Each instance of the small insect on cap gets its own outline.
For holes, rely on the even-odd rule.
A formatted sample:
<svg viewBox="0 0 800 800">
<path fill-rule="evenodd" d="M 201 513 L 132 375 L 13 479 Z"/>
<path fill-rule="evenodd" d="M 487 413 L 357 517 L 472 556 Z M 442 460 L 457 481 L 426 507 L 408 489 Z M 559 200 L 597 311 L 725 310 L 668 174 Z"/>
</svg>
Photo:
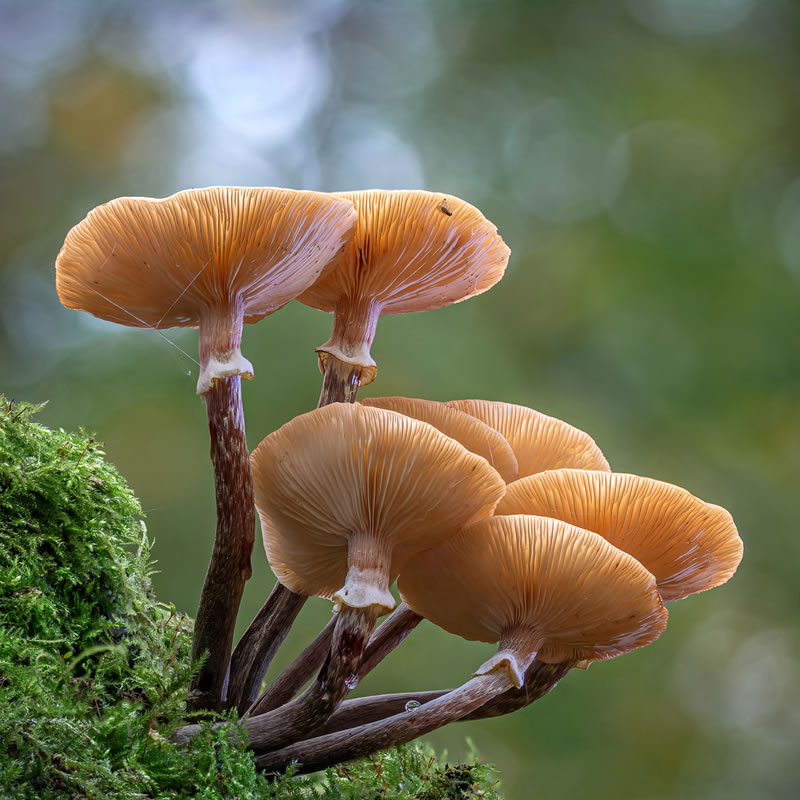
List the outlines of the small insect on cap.
<svg viewBox="0 0 800 800">
<path fill-rule="evenodd" d="M 391 410 L 422 421 L 432 425 L 446 435 L 456 440 L 473 453 L 481 456 L 490 463 L 507 483 L 515 480 L 517 476 L 517 462 L 511 447 L 500 433 L 479 420 L 455 409 L 449 407 L 444 403 L 421 399 L 398 397 L 384 397 L 380 398 L 366 398 L 361 401 L 363 405 Z"/>
<path fill-rule="evenodd" d="M 197 392 L 206 392 L 214 380 L 233 375 L 252 377 L 252 366 L 239 351 L 242 322 L 253 323 L 281 308 L 311 284 L 339 256 L 352 235 L 356 214 L 351 202 L 322 193 L 271 188 L 213 187 L 183 191 L 163 199 L 122 197 L 95 208 L 69 232 L 56 260 L 56 285 L 61 304 L 119 324 L 141 328 L 200 327 L 201 374 Z"/>
<path fill-rule="evenodd" d="M 608 471 L 610 467 L 598 446 L 588 434 L 558 419 L 523 406 L 494 401 L 474 400 L 456 400 L 447 403 L 452 407 L 473 416 L 499 431 L 509 443 L 517 458 L 520 478 L 536 473 L 566 467 Z"/>
<path fill-rule="evenodd" d="M 724 508 L 704 502 L 683 489 L 667 483 L 633 475 L 572 469 L 562 469 L 528 477 L 510 484 L 497 509 L 498 514 L 531 514 L 552 517 L 597 533 L 616 547 L 632 555 L 655 575 L 664 602 L 673 601 L 720 585 L 731 577 L 741 561 L 743 546 L 732 517 Z"/>
<path fill-rule="evenodd" d="M 482 519 L 404 566 L 398 584 L 401 596 L 413 611 L 448 631 L 470 640 L 500 643 L 500 650 L 477 670 L 478 675 L 499 669 L 507 671 L 516 687 L 523 685 L 525 671 L 535 657 L 548 664 L 583 659 L 608 659 L 653 642 L 665 629 L 667 617 L 652 576 L 637 560 L 614 547 L 598 535 L 553 519 L 518 515 Z"/>
<path fill-rule="evenodd" d="M 458 531 L 466 523 L 491 514 L 506 484 L 489 464 L 428 424 L 391 411 L 354 404 L 336 403 L 297 417 L 264 439 L 251 455 L 256 502 L 269 564 L 281 583 L 296 593 L 326 597 L 351 607 L 378 606 L 383 612 L 395 606 L 389 587 L 403 564 L 425 549 Z"/>
<path fill-rule="evenodd" d="M 323 373 L 329 354 L 345 363 L 362 367 L 362 386 L 374 380 L 377 369 L 370 353 L 378 318 L 383 314 L 398 314 L 430 310 L 458 302 L 488 290 L 503 276 L 510 252 L 493 225 L 474 207 L 456 197 L 422 191 L 369 190 L 336 194 L 353 202 L 359 215 L 355 235 L 338 266 L 317 282 L 298 299 L 305 304 L 335 315 L 333 333 L 329 341 L 317 349 Z"/>
</svg>

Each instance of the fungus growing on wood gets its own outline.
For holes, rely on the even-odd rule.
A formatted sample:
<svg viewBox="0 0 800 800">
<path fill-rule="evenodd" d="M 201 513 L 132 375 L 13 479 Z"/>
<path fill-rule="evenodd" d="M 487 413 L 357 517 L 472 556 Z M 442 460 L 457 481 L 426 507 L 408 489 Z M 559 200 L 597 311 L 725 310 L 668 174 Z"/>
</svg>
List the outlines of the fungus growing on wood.
<svg viewBox="0 0 800 800">
<path fill-rule="evenodd" d="M 478 400 L 457 400 L 447 403 L 452 407 L 471 415 L 499 431 L 509 443 L 517 458 L 519 478 L 540 472 L 567 467 L 609 471 L 609 464 L 592 438 L 584 432 L 560 420 L 523 406 L 502 402 Z"/>
<path fill-rule="evenodd" d="M 634 475 L 573 469 L 563 469 L 523 478 L 511 484 L 496 510 L 497 514 L 532 514 L 550 517 L 596 532 L 616 547 L 632 555 L 656 577 L 660 594 L 666 603 L 721 585 L 732 576 L 742 559 L 743 545 L 731 516 L 725 509 L 702 501 L 684 489 L 667 483 Z"/>
<path fill-rule="evenodd" d="M 180 192 L 165 199 L 119 198 L 96 208 L 69 232 L 56 260 L 56 284 L 60 300 L 66 307 L 84 310 L 102 319 L 137 328 L 198 327 L 200 368 L 196 391 L 204 397 L 208 414 L 217 503 L 216 538 L 197 613 L 192 653 L 196 661 L 206 650 L 209 654 L 193 683 L 192 707 L 221 707 L 236 617 L 245 582 L 250 576 L 254 526 L 251 477 L 241 401 L 240 378 L 252 378 L 253 367 L 240 351 L 243 322 L 255 322 L 281 308 L 307 287 L 337 258 L 352 234 L 356 214 L 350 201 L 319 193 L 267 188 L 214 187 Z"/>
<path fill-rule="evenodd" d="M 299 301 L 335 315 L 332 337 L 317 349 L 321 371 L 326 375 L 322 393 L 336 400 L 354 399 L 359 387 L 374 381 L 377 368 L 370 351 L 379 317 L 384 314 L 398 314 L 431 310 L 458 302 L 488 290 L 503 277 L 510 252 L 493 225 L 474 207 L 456 197 L 423 191 L 395 191 L 371 190 L 336 194 L 353 202 L 358 214 L 355 236 L 338 265 L 301 295 Z"/>
</svg>

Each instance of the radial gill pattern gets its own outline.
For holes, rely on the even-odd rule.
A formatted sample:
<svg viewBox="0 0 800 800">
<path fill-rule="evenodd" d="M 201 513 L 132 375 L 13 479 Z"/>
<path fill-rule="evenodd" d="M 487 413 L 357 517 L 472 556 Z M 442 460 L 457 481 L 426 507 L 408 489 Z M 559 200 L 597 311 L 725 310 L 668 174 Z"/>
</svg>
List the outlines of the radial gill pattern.
<svg viewBox="0 0 800 800">
<path fill-rule="evenodd" d="M 509 444 L 499 432 L 474 417 L 450 407 L 444 403 L 422 399 L 399 397 L 384 397 L 380 398 L 366 398 L 361 401 L 364 406 L 388 409 L 431 424 L 443 433 L 459 442 L 470 451 L 481 456 L 490 463 L 507 483 L 516 480 L 518 471 L 517 460 Z"/>
<path fill-rule="evenodd" d="M 354 557 L 349 545 L 357 537 L 360 553 L 368 550 L 379 562 L 387 586 L 407 560 L 458 531 L 466 523 L 491 514 L 506 485 L 489 463 L 426 423 L 383 409 L 337 403 L 297 417 L 266 438 L 252 453 L 256 505 L 261 518 L 263 537 L 270 565 L 281 582 L 294 592 L 331 597 L 342 587 Z"/>
<path fill-rule="evenodd" d="M 512 483 L 498 506 L 498 514 L 531 514 L 552 517 L 597 533 L 614 545 L 637 558 L 656 578 L 664 601 L 673 601 L 724 583 L 733 575 L 742 557 L 743 545 L 730 514 L 721 507 L 706 503 L 679 487 L 652 479 L 627 474 L 565 469 L 530 476 Z"/>
<path fill-rule="evenodd" d="M 494 401 L 474 400 L 454 400 L 447 404 L 473 416 L 499 431 L 510 444 L 517 458 L 520 478 L 544 471 L 568 467 L 608 471 L 610 467 L 598 446 L 588 434 L 560 420 L 523 406 Z"/>
<path fill-rule="evenodd" d="M 657 591 L 654 577 L 634 558 L 609 544 L 600 536 L 557 520 L 532 516 L 513 515 L 481 520 L 406 565 L 399 579 L 399 591 L 410 609 L 463 638 L 511 645 L 523 657 L 525 648 L 549 664 L 576 659 L 607 659 L 652 642 L 665 630 L 667 615 Z"/>
<path fill-rule="evenodd" d="M 55 263 L 58 296 L 65 306 L 87 311 L 98 317 L 132 327 L 197 326 L 204 310 L 216 304 L 238 304 L 246 322 L 254 322 L 275 311 L 306 289 L 340 254 L 351 237 L 356 217 L 351 202 L 322 193 L 270 188 L 214 187 L 183 191 L 164 199 L 121 197 L 96 208 L 69 233 Z"/>
</svg>

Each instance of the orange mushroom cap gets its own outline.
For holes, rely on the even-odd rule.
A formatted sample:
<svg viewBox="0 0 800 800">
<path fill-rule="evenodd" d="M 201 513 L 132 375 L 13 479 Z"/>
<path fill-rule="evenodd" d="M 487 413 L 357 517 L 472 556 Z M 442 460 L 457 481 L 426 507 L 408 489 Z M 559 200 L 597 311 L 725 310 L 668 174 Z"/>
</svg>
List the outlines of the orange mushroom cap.
<svg viewBox="0 0 800 800">
<path fill-rule="evenodd" d="M 212 380 L 233 375 L 252 377 L 252 365 L 239 352 L 242 322 L 255 322 L 281 308 L 311 284 L 338 257 L 352 235 L 356 214 L 351 202 L 322 193 L 271 188 L 213 187 L 183 191 L 163 199 L 120 197 L 94 209 L 69 232 L 56 260 L 56 284 L 59 298 L 66 307 L 87 311 L 97 317 L 132 327 L 164 329 L 179 326 L 200 327 L 202 371 L 197 392 L 207 391 Z"/>
<path fill-rule="evenodd" d="M 516 458 L 509 444 L 499 432 L 474 417 L 452 408 L 441 402 L 413 398 L 397 397 L 383 397 L 379 398 L 366 398 L 361 401 L 364 406 L 388 409 L 431 424 L 443 433 L 459 442 L 470 451 L 481 456 L 490 463 L 507 483 L 516 480 L 518 469 Z"/>
<path fill-rule="evenodd" d="M 721 585 L 732 576 L 742 559 L 743 545 L 731 516 L 724 508 L 704 502 L 683 489 L 668 483 L 633 475 L 572 469 L 562 469 L 524 478 L 510 484 L 497 509 L 500 514 L 531 514 L 552 517 L 597 533 L 614 545 L 635 557 L 656 577 L 660 593 L 666 603 Z"/>
<path fill-rule="evenodd" d="M 366 385 L 374 379 L 377 369 L 369 351 L 379 316 L 430 310 L 458 302 L 488 290 L 503 277 L 510 252 L 493 225 L 474 207 L 456 197 L 422 191 L 369 190 L 336 194 L 353 202 L 358 213 L 355 236 L 338 265 L 298 298 L 302 303 L 335 314 L 333 333 L 329 341 L 317 349 L 323 373 L 328 354 L 343 362 L 362 367 L 361 385 Z"/>
<path fill-rule="evenodd" d="M 452 407 L 471 415 L 499 431 L 510 444 L 517 458 L 520 478 L 543 471 L 569 467 L 608 471 L 610 467 L 598 446 L 588 434 L 560 420 L 523 406 L 496 401 L 474 400 L 456 400 L 447 403 Z"/>
<path fill-rule="evenodd" d="M 667 615 L 657 591 L 654 577 L 634 558 L 609 544 L 603 537 L 557 520 L 533 516 L 513 515 L 482 519 L 405 565 L 397 585 L 404 600 L 413 611 L 449 631 L 470 640 L 500 643 L 500 651 L 477 670 L 480 675 L 497 668 L 508 670 L 516 686 L 522 685 L 526 668 L 535 657 L 548 664 L 581 659 L 608 659 L 653 642 L 665 630 Z"/>
<path fill-rule="evenodd" d="M 296 593 L 332 598 L 340 605 L 356 607 L 378 606 L 389 611 L 395 603 L 388 589 L 404 562 L 456 532 L 466 523 L 491 514 L 506 485 L 486 461 L 427 424 L 388 410 L 338 403 L 299 416 L 265 438 L 251 455 L 256 503 L 269 562 L 280 582 Z"/>
</svg>

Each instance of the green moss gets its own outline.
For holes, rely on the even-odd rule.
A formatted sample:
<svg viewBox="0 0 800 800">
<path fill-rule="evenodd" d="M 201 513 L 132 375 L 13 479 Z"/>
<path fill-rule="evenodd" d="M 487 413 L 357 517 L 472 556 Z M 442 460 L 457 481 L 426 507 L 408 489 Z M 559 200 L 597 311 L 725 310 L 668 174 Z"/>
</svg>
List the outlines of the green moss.
<svg viewBox="0 0 800 800">
<path fill-rule="evenodd" d="M 185 698 L 189 677 L 191 621 L 155 599 L 150 582 L 150 551 L 139 504 L 114 467 L 104 461 L 100 445 L 86 435 L 49 430 L 30 421 L 36 407 L 12 404 L 0 396 L 0 742 L 0 787 L 7 800 L 175 798 L 232 799 L 372 798 L 433 800 L 466 797 L 498 798 L 493 770 L 476 762 L 452 767 L 438 760 L 427 745 L 417 744 L 310 777 L 286 776 L 272 783 L 256 772 L 250 755 L 241 745 L 231 744 L 221 731 L 208 727 L 184 750 L 169 742 L 169 730 L 185 721 Z"/>
</svg>

